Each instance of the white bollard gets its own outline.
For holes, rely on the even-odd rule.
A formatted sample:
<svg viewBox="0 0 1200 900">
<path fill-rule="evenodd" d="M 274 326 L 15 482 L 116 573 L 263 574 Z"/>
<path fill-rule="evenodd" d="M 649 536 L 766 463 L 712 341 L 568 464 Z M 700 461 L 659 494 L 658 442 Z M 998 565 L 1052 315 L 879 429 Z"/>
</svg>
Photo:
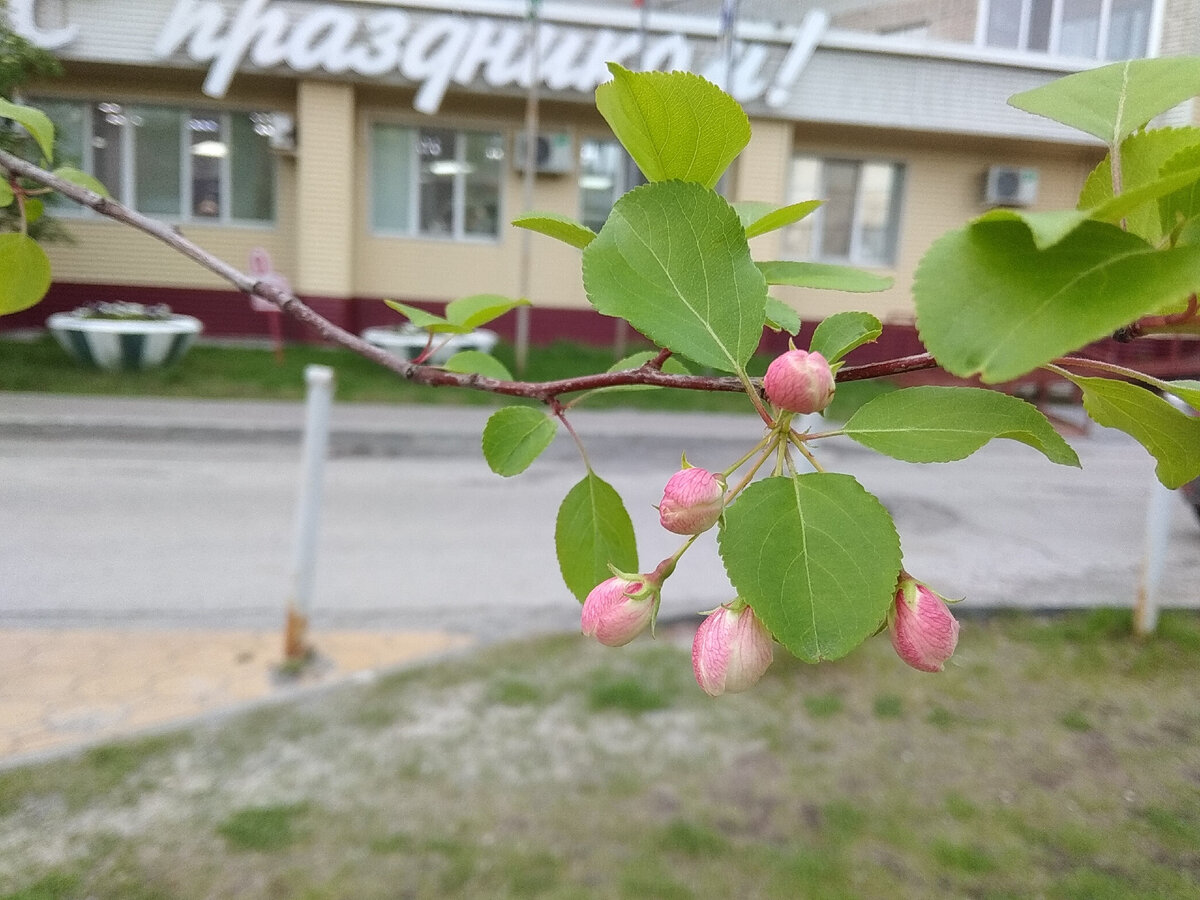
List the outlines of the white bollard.
<svg viewBox="0 0 1200 900">
<path fill-rule="evenodd" d="M 1157 592 L 1162 573 L 1168 546 L 1175 493 L 1154 478 L 1151 486 L 1146 521 L 1145 544 L 1142 573 L 1135 605 L 1133 626 L 1135 634 L 1146 635 L 1153 633 L 1157 626 L 1158 614 Z"/>
<path fill-rule="evenodd" d="M 295 524 L 293 555 L 293 590 L 289 599 L 285 640 L 285 659 L 295 661 L 308 657 L 310 650 L 304 637 L 312 604 L 324 464 L 328 451 L 330 414 L 334 385 L 334 370 L 328 366 L 308 365 L 305 369 L 306 393 L 305 424 L 302 443 L 300 485 Z"/>
</svg>

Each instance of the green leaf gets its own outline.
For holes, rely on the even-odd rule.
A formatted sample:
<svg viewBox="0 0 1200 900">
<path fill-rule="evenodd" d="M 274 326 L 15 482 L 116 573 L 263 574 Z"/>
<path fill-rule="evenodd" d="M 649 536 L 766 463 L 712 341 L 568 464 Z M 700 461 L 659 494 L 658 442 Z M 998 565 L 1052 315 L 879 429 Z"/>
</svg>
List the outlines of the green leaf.
<svg viewBox="0 0 1200 900">
<path fill-rule="evenodd" d="M 888 289 L 893 284 L 893 279 L 850 267 L 828 264 L 793 261 L 764 261 L 756 263 L 769 284 L 775 284 L 853 292 L 875 292 Z"/>
<path fill-rule="evenodd" d="M 766 283 L 751 259 L 744 232 L 734 210 L 722 197 L 698 185 L 678 180 L 641 185 L 618 200 L 600 234 L 583 252 L 583 282 L 589 300 L 600 313 L 623 318 L 656 343 L 703 365 L 731 372 L 741 372 L 760 341 L 765 317 Z"/>
<path fill-rule="evenodd" d="M 20 311 L 36 304 L 44 297 L 51 284 L 51 270 L 48 258 L 36 241 L 22 233 L 0 233 L 0 316 Z"/>
<path fill-rule="evenodd" d="M 823 201 L 811 200 L 780 207 L 769 204 L 752 202 L 736 203 L 734 205 L 745 228 L 748 239 L 788 226 L 805 218 L 820 206 Z"/>
<path fill-rule="evenodd" d="M 1196 410 L 1200 412 L 1200 381 L 1192 380 L 1176 380 L 1170 381 L 1158 382 L 1159 386 L 1164 390 L 1175 395 Z"/>
<path fill-rule="evenodd" d="M 45 207 L 44 203 L 40 198 L 32 197 L 25 200 L 25 219 L 26 223 L 31 225 L 41 219 L 45 211 Z"/>
<path fill-rule="evenodd" d="M 1171 194 L 1160 198 L 1158 205 L 1159 223 L 1162 235 L 1169 234 L 1183 223 L 1200 219 L 1200 177 L 1193 181 Z M 1163 176 L 1174 174 L 1181 171 L 1193 171 L 1200 170 L 1200 139 L 1196 144 L 1176 154 L 1164 164 L 1162 171 Z M 1196 129 L 1199 136 L 1200 129 Z"/>
<path fill-rule="evenodd" d="M 799 313 L 792 307 L 783 301 L 772 296 L 767 296 L 765 309 L 766 317 L 766 326 L 776 331 L 782 331 L 794 335 L 798 333 L 802 325 Z"/>
<path fill-rule="evenodd" d="M 868 313 L 860 311 L 844 311 L 827 317 L 820 322 L 814 332 L 809 348 L 810 352 L 819 352 L 832 364 L 859 346 L 875 341 L 882 333 L 882 325 L 879 319 Z"/>
<path fill-rule="evenodd" d="M 627 371 L 638 368 L 658 356 L 657 351 L 640 351 L 629 355 L 610 366 L 606 371 L 610 373 Z M 661 390 L 661 386 L 653 385 L 619 385 L 610 387 L 598 388 L 588 392 L 589 396 L 604 393 Z M 678 359 L 672 356 L 665 360 L 662 366 L 662 371 L 669 374 L 689 375 L 693 373 Z"/>
<path fill-rule="evenodd" d="M 609 564 L 627 573 L 637 573 L 638 566 L 635 536 L 632 523 L 619 495 L 609 484 L 589 470 L 585 477 L 570 490 L 559 509 L 555 533 L 556 549 L 563 580 L 581 603 L 594 586 L 610 577 Z"/>
<path fill-rule="evenodd" d="M 497 294 L 479 294 L 457 299 L 448 303 L 445 309 L 445 318 L 417 307 L 391 300 L 383 301 L 391 308 L 407 318 L 416 326 L 433 333 L 467 334 L 516 307 L 529 305 L 529 301 L 524 299 L 514 300 Z"/>
<path fill-rule="evenodd" d="M 106 198 L 111 196 L 108 190 L 103 183 L 93 176 L 74 167 L 65 166 L 55 169 L 53 174 L 67 181 L 94 192 Z"/>
<path fill-rule="evenodd" d="M 429 330 L 452 330 L 446 320 L 442 317 L 419 308 L 401 302 L 384 299 L 385 304 L 395 311 L 406 317 L 415 326 Z"/>
<path fill-rule="evenodd" d="M 445 317 L 452 327 L 443 330 L 467 333 L 496 319 L 515 308 L 530 305 L 530 301 L 523 299 L 512 299 L 498 294 L 479 294 L 453 300 L 446 305 Z"/>
<path fill-rule="evenodd" d="M 1115 223 L 1123 219 L 1127 230 L 1142 237 L 1150 244 L 1157 245 L 1164 233 L 1160 213 L 1160 204 L 1154 202 L 1176 190 L 1183 189 L 1200 176 L 1183 174 L 1183 167 L 1165 170 L 1166 163 L 1200 142 L 1200 128 L 1174 128 L 1134 134 L 1123 142 L 1120 149 L 1121 169 L 1121 194 L 1114 198 L 1110 154 L 1089 175 L 1080 196 L 1080 208 L 1088 216 Z"/>
<path fill-rule="evenodd" d="M 1049 118 L 1100 138 L 1112 147 L 1162 113 L 1200 93 L 1200 57 L 1166 57 L 1119 62 L 1067 76 L 1037 88 L 1014 95 L 1008 102 L 1014 107 Z"/>
<path fill-rule="evenodd" d="M 1084 407 L 1093 420 L 1102 425 L 1119 429 L 1134 437 L 1157 461 L 1156 476 L 1167 488 L 1177 488 L 1200 475 L 1200 418 L 1190 416 L 1146 388 L 1113 379 L 1070 375 L 1070 379 L 1082 389 Z"/>
<path fill-rule="evenodd" d="M 983 388 L 922 386 L 903 389 L 880 395 L 860 408 L 844 426 L 844 432 L 856 442 L 891 457 L 909 462 L 947 462 L 965 458 L 995 438 L 1008 438 L 1031 446 L 1058 464 L 1080 466 L 1077 455 L 1036 407 L 1018 398 Z"/>
<path fill-rule="evenodd" d="M 521 406 L 510 406 L 498 410 L 490 416 L 483 431 L 482 446 L 484 456 L 490 468 L 497 474 L 507 477 L 523 472 L 553 441 L 557 430 L 555 421 L 536 408 Z"/>
<path fill-rule="evenodd" d="M 590 228 L 565 216 L 547 212 L 531 212 L 517 217 L 512 221 L 512 225 L 546 235 L 580 249 L 585 247 L 597 236 Z"/>
<path fill-rule="evenodd" d="M 1155 250 L 1137 237 L 1108 224 L 1088 221 L 1051 248 L 1037 250 L 1027 227 L 1016 221 L 981 221 L 938 238 L 919 264 L 913 288 L 919 333 L 923 343 L 945 369 L 964 378 L 978 373 L 986 383 L 1005 382 L 1102 337 L 1134 320 L 1178 302 L 1200 286 L 1200 246 Z"/>
<path fill-rule="evenodd" d="M 694 182 L 713 188 L 731 162 L 746 146 L 750 137 L 749 120 L 739 104 L 713 84 L 688 72 L 632 72 L 614 63 L 609 63 L 614 79 L 596 88 L 596 105 L 618 139 L 650 182 L 673 179 Z"/>
<path fill-rule="evenodd" d="M 464 374 L 476 374 L 502 381 L 512 381 L 513 377 L 504 364 L 489 354 L 476 350 L 464 350 L 456 353 L 447 360 L 443 366 L 446 371 Z"/>
<path fill-rule="evenodd" d="M 892 603 L 901 561 L 900 542 L 888 511 L 851 476 L 831 473 L 812 473 L 791 478 L 771 477 L 751 484 L 726 511 L 719 535 L 719 551 L 729 577 L 739 596 L 748 602 L 773 636 L 796 656 L 809 662 L 842 657 L 877 631 Z"/>
<path fill-rule="evenodd" d="M 11 204 L 15 199 L 15 195 L 8 181 L 4 179 L 0 178 L 0 208 L 4 208 Z"/>
<path fill-rule="evenodd" d="M 18 105 L 0 97 L 0 118 L 11 119 L 24 127 L 33 137 L 38 144 L 46 160 L 53 160 L 54 125 L 46 114 L 40 110 L 32 107 Z"/>
</svg>

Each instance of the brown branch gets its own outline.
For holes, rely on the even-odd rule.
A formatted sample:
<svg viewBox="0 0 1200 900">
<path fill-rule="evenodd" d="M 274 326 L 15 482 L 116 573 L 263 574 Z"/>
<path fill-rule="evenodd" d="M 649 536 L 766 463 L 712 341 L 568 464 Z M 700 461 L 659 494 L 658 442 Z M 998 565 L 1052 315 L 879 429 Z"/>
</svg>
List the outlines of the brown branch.
<svg viewBox="0 0 1200 900">
<path fill-rule="evenodd" d="M 312 329 L 324 339 L 348 349 L 416 383 L 434 387 L 456 387 L 537 400 L 552 406 L 561 395 L 610 387 L 637 385 L 715 392 L 743 392 L 746 386 L 736 377 L 684 375 L 662 372 L 661 367 L 671 352 L 663 348 L 654 359 L 635 369 L 542 382 L 505 381 L 474 374 L 460 374 L 403 360 L 329 321 L 293 294 L 273 284 L 254 279 L 195 244 L 176 229 L 81 186 L 77 185 L 1 149 L 0 166 L 14 176 L 35 181 L 106 217 L 125 224 L 155 238 L 231 284 L 241 292 L 263 298 Z M 929 353 L 871 364 L 845 367 L 839 371 L 838 380 L 843 382 L 889 376 L 938 366 Z"/>
</svg>

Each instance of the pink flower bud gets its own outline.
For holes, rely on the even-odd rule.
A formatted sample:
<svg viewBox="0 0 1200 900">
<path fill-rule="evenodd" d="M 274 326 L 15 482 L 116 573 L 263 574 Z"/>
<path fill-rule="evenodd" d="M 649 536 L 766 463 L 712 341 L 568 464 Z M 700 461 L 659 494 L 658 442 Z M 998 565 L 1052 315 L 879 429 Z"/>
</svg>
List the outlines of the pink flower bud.
<svg viewBox="0 0 1200 900">
<path fill-rule="evenodd" d="M 827 407 L 833 398 L 835 390 L 834 378 L 830 365 L 820 353 L 794 349 L 784 353 L 771 362 L 764 377 L 763 384 L 766 395 L 773 405 L 779 409 L 804 414 L 819 412 Z"/>
<path fill-rule="evenodd" d="M 581 618 L 583 635 L 593 636 L 603 644 L 614 647 L 626 645 L 651 624 L 654 618 L 659 597 L 657 587 L 647 582 L 631 580 L 621 576 L 614 576 L 597 585 L 588 595 L 583 605 Z"/>
<path fill-rule="evenodd" d="M 921 671 L 933 672 L 942 671 L 945 662 L 954 653 L 959 633 L 959 624 L 951 613 L 945 601 L 925 585 L 905 575 L 901 580 L 896 593 L 894 606 L 888 621 L 892 644 L 901 659 L 910 666 Z"/>
<path fill-rule="evenodd" d="M 744 691 L 756 684 L 773 660 L 773 639 L 749 606 L 743 606 L 739 610 L 721 607 L 709 615 L 700 625 L 694 638 L 692 656 L 694 673 L 699 686 L 711 696 Z"/>
<path fill-rule="evenodd" d="M 667 482 L 659 508 L 661 525 L 670 532 L 686 535 L 700 534 L 716 524 L 724 508 L 725 483 L 723 478 L 701 468 L 688 467 L 677 472 Z"/>
</svg>

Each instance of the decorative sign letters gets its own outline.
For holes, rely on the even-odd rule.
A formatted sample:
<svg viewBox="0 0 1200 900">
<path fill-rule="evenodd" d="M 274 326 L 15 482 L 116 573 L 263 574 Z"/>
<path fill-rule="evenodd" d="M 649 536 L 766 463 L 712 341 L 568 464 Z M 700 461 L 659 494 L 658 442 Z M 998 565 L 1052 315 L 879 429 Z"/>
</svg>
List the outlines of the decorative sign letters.
<svg viewBox="0 0 1200 900">
<path fill-rule="evenodd" d="M 468 86 L 478 79 L 495 88 L 528 85 L 532 68 L 527 25 L 520 20 L 498 20 L 482 16 L 447 14 L 416 17 L 400 8 L 375 9 L 356 5 L 316 4 L 302 7 L 270 0 L 245 0 L 231 10 L 216 0 L 176 0 L 152 47 L 158 61 L 182 53 L 193 62 L 209 66 L 203 89 L 208 96 L 224 97 L 236 72 L 246 63 L 265 69 L 283 66 L 297 72 L 352 73 L 369 78 L 396 73 L 418 86 L 413 106 L 424 113 L 436 113 L 450 85 Z M 742 103 L 762 99 L 770 106 L 781 107 L 824 32 L 829 17 L 821 11 L 808 12 L 782 62 L 771 68 L 766 45 L 738 41 L 728 61 L 713 43 L 698 61 L 695 43 L 680 33 L 653 33 L 644 41 L 637 32 L 598 28 L 578 28 L 543 22 L 539 28 L 538 80 L 551 90 L 590 93 L 610 76 L 605 63 L 614 61 L 635 69 L 690 70 L 724 85 Z M 15 30 L 46 49 L 60 49 L 78 38 L 77 25 L 48 30 L 38 27 L 35 16 L 36 0 L 9 0 L 10 16 Z"/>
</svg>

